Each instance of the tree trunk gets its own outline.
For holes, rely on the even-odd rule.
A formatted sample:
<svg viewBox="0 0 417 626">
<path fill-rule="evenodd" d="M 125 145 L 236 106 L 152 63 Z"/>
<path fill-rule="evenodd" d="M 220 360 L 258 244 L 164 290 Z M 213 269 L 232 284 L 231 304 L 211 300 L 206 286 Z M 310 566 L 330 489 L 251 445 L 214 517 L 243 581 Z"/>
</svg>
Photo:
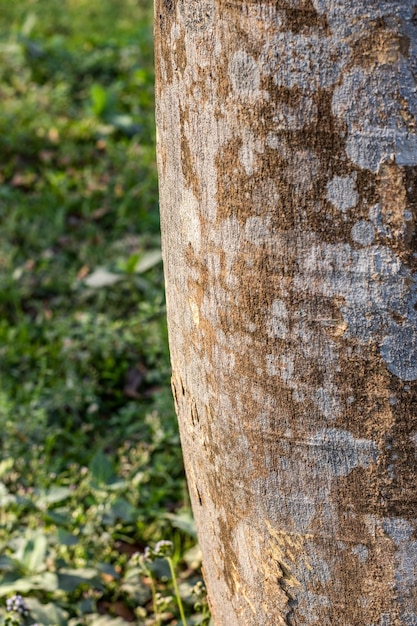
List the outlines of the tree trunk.
<svg viewBox="0 0 417 626">
<path fill-rule="evenodd" d="M 416 261 L 417 139 L 416 131 L 417 7 L 409 0 L 157 0 L 155 29 L 158 150 L 162 228 L 173 383 L 190 492 L 203 556 L 204 574 L 216 626 L 417 626 L 417 483 L 415 470 L 417 438 L 417 307 Z"/>
</svg>

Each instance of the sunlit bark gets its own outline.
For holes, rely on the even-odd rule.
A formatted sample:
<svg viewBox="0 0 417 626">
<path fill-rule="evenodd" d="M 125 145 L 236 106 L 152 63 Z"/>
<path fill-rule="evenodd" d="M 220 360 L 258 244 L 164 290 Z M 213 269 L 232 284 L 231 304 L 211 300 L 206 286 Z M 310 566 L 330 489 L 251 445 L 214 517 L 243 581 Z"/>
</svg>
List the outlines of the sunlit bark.
<svg viewBox="0 0 417 626">
<path fill-rule="evenodd" d="M 410 0 L 157 0 L 155 21 L 158 148 L 162 230 L 174 391 L 190 492 L 204 561 L 204 572 L 216 626 L 417 626 L 417 483 L 415 470 L 417 437 L 417 349 L 416 214 L 417 8 Z"/>
</svg>

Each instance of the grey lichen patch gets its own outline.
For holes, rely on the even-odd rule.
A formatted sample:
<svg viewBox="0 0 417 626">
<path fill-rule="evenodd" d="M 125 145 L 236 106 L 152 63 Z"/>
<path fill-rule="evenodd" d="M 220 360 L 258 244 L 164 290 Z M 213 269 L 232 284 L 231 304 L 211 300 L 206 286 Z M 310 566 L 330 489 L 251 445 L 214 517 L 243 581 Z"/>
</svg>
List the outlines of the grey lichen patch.
<svg viewBox="0 0 417 626">
<path fill-rule="evenodd" d="M 356 250 L 347 244 L 320 244 L 311 246 L 308 252 L 303 254 L 299 260 L 300 272 L 295 281 L 298 288 L 307 292 L 314 284 L 314 290 L 328 296 L 342 296 L 346 303 L 340 308 L 348 327 L 348 334 L 363 342 L 373 342 L 380 346 L 380 353 L 386 364 L 389 371 L 401 379 L 408 381 L 417 379 L 417 313 L 414 307 L 417 299 L 417 287 L 415 278 L 392 251 L 385 247 L 372 245 Z"/>
<path fill-rule="evenodd" d="M 268 322 L 268 327 L 267 331 L 269 336 L 273 338 L 279 338 L 283 339 L 287 336 L 288 332 L 288 313 L 285 302 L 281 300 L 277 299 L 272 303 L 270 316 Z"/>
<path fill-rule="evenodd" d="M 226 350 L 217 344 L 214 344 L 212 351 L 212 358 L 213 362 L 217 363 L 221 370 L 230 374 L 231 374 L 235 366 L 235 361 L 236 361 L 234 353 Z"/>
<path fill-rule="evenodd" d="M 413 533 L 413 527 L 408 520 L 400 518 L 387 518 L 382 522 L 382 527 L 383 531 L 389 535 L 393 540 L 397 544 L 408 541 Z"/>
<path fill-rule="evenodd" d="M 323 14 L 327 17 L 330 28 L 332 32 L 338 32 L 341 36 L 352 35 L 352 31 L 357 36 L 364 32 L 368 31 L 379 22 L 377 21 L 386 19 L 388 23 L 392 23 L 388 20 L 398 20 L 410 21 L 413 16 L 413 8 L 415 4 L 414 0 L 373 0 L 371 4 L 368 0 L 359 0 L 349 6 L 349 11 L 346 11 L 346 4 L 344 0 L 312 0 L 313 5 L 319 14 Z"/>
<path fill-rule="evenodd" d="M 369 218 L 373 225 L 377 233 L 383 237 L 392 238 L 392 231 L 388 225 L 384 221 L 384 217 L 382 211 L 381 206 L 379 203 L 370 207 L 368 214 Z"/>
<path fill-rule="evenodd" d="M 404 59 L 393 65 L 383 65 L 373 72 L 356 66 L 345 73 L 343 83 L 334 90 L 332 107 L 334 115 L 346 123 L 348 131 L 346 150 L 351 161 L 360 167 L 377 172 L 382 163 L 394 158 L 399 165 L 417 165 L 417 136 L 415 126 L 410 119 L 415 120 L 417 113 L 417 95 L 415 89 L 415 81 L 408 64 Z"/>
<path fill-rule="evenodd" d="M 308 626 L 316 625 L 319 623 L 323 623 L 323 621 L 320 617 L 323 613 L 323 607 L 330 607 L 330 600 L 326 595 L 303 590 L 302 592 L 298 594 L 297 603 L 298 614 L 303 618 L 303 625 Z"/>
<path fill-rule="evenodd" d="M 335 477 L 347 476 L 351 471 L 357 467 L 363 467 L 367 468 L 372 463 L 376 462 L 378 453 L 376 445 L 372 440 L 360 439 L 355 439 L 350 432 L 339 429 L 334 429 L 330 428 L 322 431 L 319 431 L 312 437 L 311 442 L 313 444 L 312 455 L 319 467 L 328 474 Z"/>
<path fill-rule="evenodd" d="M 294 436 L 278 438 L 276 446 L 279 463 L 276 472 L 270 471 L 268 476 L 256 480 L 253 487 L 255 491 L 261 493 L 265 490 L 275 495 L 266 504 L 268 519 L 279 520 L 280 528 L 287 533 L 299 533 L 303 535 L 314 531 L 315 527 L 321 529 L 320 533 L 331 534 L 340 532 L 337 517 L 331 509 L 332 503 L 330 496 L 335 481 L 348 477 L 352 472 L 362 472 L 363 478 L 356 474 L 353 480 L 361 482 L 366 480 L 366 474 L 379 458 L 376 444 L 371 440 L 363 438 L 356 438 L 348 431 L 335 428 L 326 428 L 318 431 L 307 440 L 294 440 Z"/>
<path fill-rule="evenodd" d="M 416 431 L 409 435 L 409 437 L 413 443 L 413 444 L 416 449 L 415 455 L 417 456 L 417 431 Z"/>
<path fill-rule="evenodd" d="M 305 536 L 316 514 L 316 503 L 311 495 L 293 492 L 288 494 L 282 492 L 277 494 L 277 497 L 285 509 L 288 516 L 293 522 L 295 532 Z"/>
<path fill-rule="evenodd" d="M 358 202 L 359 196 L 356 187 L 356 181 L 350 176 L 335 176 L 327 183 L 327 198 L 333 206 L 343 213 L 356 206 Z"/>
<path fill-rule="evenodd" d="M 409 611 L 406 611 L 402 613 L 401 618 L 404 624 L 408 626 L 417 626 L 417 613 Z"/>
<path fill-rule="evenodd" d="M 417 313 L 411 315 L 404 324 L 398 324 L 393 321 L 390 325 L 389 332 L 382 341 L 380 351 L 383 358 L 387 365 L 389 371 L 402 380 L 407 381 L 412 381 L 417 379 Z"/>
<path fill-rule="evenodd" d="M 316 391 L 313 397 L 313 402 L 316 404 L 323 415 L 328 421 L 334 421 L 340 416 L 342 409 L 338 395 L 338 388 L 333 383 L 328 383 L 326 387 L 319 387 Z"/>
<path fill-rule="evenodd" d="M 294 604 L 294 609 L 295 615 L 300 616 L 300 623 L 307 626 L 332 623 L 331 610 L 332 601 L 331 596 L 328 592 L 329 586 L 334 575 L 334 557 L 329 550 L 318 544 L 312 540 L 313 535 L 307 536 L 304 545 L 304 558 L 307 564 L 307 568 L 302 561 L 298 563 L 295 572 L 300 582 L 300 588 L 297 592 L 296 600 Z M 324 615 L 327 618 L 323 621 Z"/>
<path fill-rule="evenodd" d="M 255 59 L 243 50 L 240 50 L 232 55 L 229 65 L 228 74 L 234 92 L 240 96 L 255 97 L 259 95 L 260 73 L 258 64 Z"/>
<path fill-rule="evenodd" d="M 365 220 L 361 220 L 356 222 L 352 228 L 351 233 L 352 238 L 355 242 L 365 246 L 373 243 L 375 237 L 375 233 L 373 224 L 369 221 Z"/>
<path fill-rule="evenodd" d="M 338 386 L 335 382 L 338 370 L 338 352 L 337 343 L 328 335 L 326 327 L 328 312 L 319 313 L 315 310 L 308 312 L 302 309 L 295 311 L 287 305 L 287 300 L 275 299 L 270 308 L 266 321 L 266 328 L 268 336 L 277 340 L 286 340 L 282 350 L 277 353 L 267 353 L 265 359 L 265 372 L 272 377 L 278 377 L 286 387 L 293 391 L 295 402 L 302 401 L 306 407 L 303 424 L 304 436 L 321 420 L 322 425 L 336 421 L 344 412 L 344 403 L 341 399 Z M 291 343 L 299 346 L 297 355 L 288 347 Z M 316 324 L 323 314 L 323 325 Z"/>
</svg>

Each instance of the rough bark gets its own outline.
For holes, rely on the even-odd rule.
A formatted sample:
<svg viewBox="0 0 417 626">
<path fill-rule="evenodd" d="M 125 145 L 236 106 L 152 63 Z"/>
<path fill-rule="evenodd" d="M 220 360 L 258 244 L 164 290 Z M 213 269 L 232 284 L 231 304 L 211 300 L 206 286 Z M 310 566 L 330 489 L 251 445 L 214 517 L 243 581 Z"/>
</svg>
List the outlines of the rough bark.
<svg viewBox="0 0 417 626">
<path fill-rule="evenodd" d="M 204 572 L 216 626 L 417 626 L 416 446 L 417 442 L 417 298 L 416 267 L 417 137 L 416 133 L 417 5 L 408 0 L 156 0 L 155 32 L 158 151 L 162 228 L 173 385 L 190 492 L 203 554 Z"/>
</svg>

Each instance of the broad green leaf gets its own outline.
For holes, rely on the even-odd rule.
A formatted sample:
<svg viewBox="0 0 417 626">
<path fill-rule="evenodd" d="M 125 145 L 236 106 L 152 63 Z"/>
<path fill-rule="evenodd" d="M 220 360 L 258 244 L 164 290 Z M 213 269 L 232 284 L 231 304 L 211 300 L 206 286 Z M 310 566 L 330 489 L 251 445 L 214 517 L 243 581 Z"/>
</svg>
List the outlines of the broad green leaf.
<svg viewBox="0 0 417 626">
<path fill-rule="evenodd" d="M 195 603 L 195 596 L 193 592 L 194 587 L 198 580 L 198 578 L 191 578 L 178 583 L 178 588 L 181 599 L 187 604 L 192 605 Z"/>
<path fill-rule="evenodd" d="M 59 588 L 67 592 L 73 592 L 82 584 L 89 583 L 96 578 L 98 579 L 98 574 L 97 570 L 90 568 L 71 569 L 68 568 L 62 569 L 58 572 Z"/>
<path fill-rule="evenodd" d="M 71 489 L 67 487 L 54 486 L 47 491 L 40 492 L 37 496 L 35 501 L 39 508 L 45 509 L 48 504 L 52 504 L 64 501 L 72 494 Z"/>
<path fill-rule="evenodd" d="M 172 526 L 179 529 L 183 531 L 191 537 L 196 538 L 196 534 L 195 523 L 191 512 L 184 511 L 177 514 L 171 514 L 169 513 L 165 515 L 171 522 Z"/>
<path fill-rule="evenodd" d="M 72 607 L 78 615 L 93 614 L 96 609 L 96 599 L 89 597 L 83 597 L 80 601 L 76 603 L 76 605 Z M 78 622 L 74 622 L 74 626 L 79 626 L 81 622 L 84 626 L 84 619 L 80 620 L 78 617 Z M 69 626 L 70 626 L 72 622 L 70 619 Z"/>
<path fill-rule="evenodd" d="M 26 17 L 21 27 L 20 32 L 24 37 L 29 37 L 37 21 L 37 17 L 34 13 L 30 12 Z"/>
<path fill-rule="evenodd" d="M 162 255 L 161 250 L 157 249 L 155 250 L 151 250 L 142 255 L 135 267 L 135 273 L 143 273 L 160 263 L 162 259 Z"/>
<path fill-rule="evenodd" d="M 109 575 L 110 576 L 115 579 L 120 579 L 120 575 L 117 571 L 114 566 L 109 563 L 102 562 L 98 562 L 100 563 L 97 563 L 97 569 L 98 569 L 100 573 Z"/>
<path fill-rule="evenodd" d="M 168 562 L 165 558 L 157 558 L 149 564 L 148 567 L 158 579 L 172 579 L 170 568 Z"/>
<path fill-rule="evenodd" d="M 117 478 L 112 478 L 106 485 L 106 490 L 109 491 L 119 491 L 123 489 L 125 489 L 129 487 L 129 485 L 128 481 Z"/>
<path fill-rule="evenodd" d="M 85 580 L 90 580 L 98 575 L 98 571 L 94 568 L 62 568 L 59 570 L 59 574 L 62 574 L 82 577 Z"/>
<path fill-rule="evenodd" d="M 123 275 L 114 273 L 109 271 L 104 268 L 98 268 L 84 279 L 84 283 L 89 287 L 95 288 L 99 288 L 113 285 L 123 279 Z"/>
<path fill-rule="evenodd" d="M 5 571 L 13 571 L 15 568 L 15 564 L 13 560 L 9 557 L 5 555 L 1 556 L 0 557 L 0 570 Z"/>
<path fill-rule="evenodd" d="M 77 544 L 79 540 L 78 537 L 69 532 L 62 528 L 58 528 L 57 531 L 57 536 L 59 544 L 68 546 L 72 546 Z"/>
<path fill-rule="evenodd" d="M 35 572 L 45 565 L 45 560 L 48 544 L 46 536 L 40 532 L 39 533 L 35 533 L 27 538 L 16 553 L 16 557 L 21 563 L 24 568 L 29 572 Z"/>
<path fill-rule="evenodd" d="M 186 551 L 183 558 L 187 564 L 191 569 L 196 570 L 200 568 L 202 560 L 202 555 L 200 547 L 198 544 L 196 544 Z"/>
<path fill-rule="evenodd" d="M 126 135 L 130 137 L 141 130 L 141 126 L 134 122 L 133 118 L 129 115 L 123 114 L 115 114 L 106 118 L 109 123 L 117 129 Z"/>
<path fill-rule="evenodd" d="M 22 578 L 11 583 L 0 584 L 0 597 L 3 597 L 11 593 L 27 593 L 36 590 L 54 592 L 58 587 L 58 579 L 56 575 L 50 572 L 42 572 L 44 573 L 25 578 Z"/>
<path fill-rule="evenodd" d="M 0 597 L 3 597 L 9 594 L 14 593 L 25 593 L 30 591 L 34 588 L 33 583 L 30 579 L 22 578 L 12 583 L 8 583 L 0 584 Z"/>
<path fill-rule="evenodd" d="M 107 484 L 113 478 L 114 474 L 113 463 L 109 459 L 103 452 L 102 450 L 98 450 L 93 457 L 90 462 L 89 466 L 89 470 L 91 474 L 95 481 L 99 484 Z"/>
<path fill-rule="evenodd" d="M 116 519 L 120 519 L 126 522 L 131 522 L 135 520 L 138 516 L 136 508 L 123 498 L 117 498 L 115 502 L 112 503 L 111 508 L 111 512 Z"/>
<path fill-rule="evenodd" d="M 122 269 L 128 273 L 131 273 L 135 271 L 136 266 L 139 260 L 139 256 L 137 253 L 133 253 L 124 264 L 124 269 L 122 265 L 121 268 Z"/>
<path fill-rule="evenodd" d="M 90 96 L 92 107 L 94 114 L 98 117 L 102 115 L 105 111 L 108 105 L 109 101 L 109 97 L 107 91 L 103 87 L 103 86 L 97 83 L 93 83 L 90 88 Z"/>
<path fill-rule="evenodd" d="M 61 513 L 55 510 L 47 510 L 43 512 L 43 515 L 44 519 L 49 520 L 55 524 L 58 525 L 65 525 L 67 524 L 69 519 L 70 519 L 70 515 L 68 512 L 67 514 Z"/>
<path fill-rule="evenodd" d="M 65 626 L 68 622 L 68 613 L 55 604 L 51 603 L 45 604 L 40 603 L 36 598 L 24 598 L 30 612 L 31 617 L 44 626 Z"/>
<path fill-rule="evenodd" d="M 135 569 L 133 570 L 128 570 L 125 576 L 124 581 L 120 588 L 125 593 L 139 606 L 143 606 L 151 596 L 151 589 L 143 583 L 142 574 L 139 570 Z"/>
<path fill-rule="evenodd" d="M 130 623 L 123 619 L 119 617 L 115 618 L 105 615 L 100 616 L 99 614 L 90 616 L 90 617 L 88 622 L 89 626 L 125 626 Z"/>
</svg>

